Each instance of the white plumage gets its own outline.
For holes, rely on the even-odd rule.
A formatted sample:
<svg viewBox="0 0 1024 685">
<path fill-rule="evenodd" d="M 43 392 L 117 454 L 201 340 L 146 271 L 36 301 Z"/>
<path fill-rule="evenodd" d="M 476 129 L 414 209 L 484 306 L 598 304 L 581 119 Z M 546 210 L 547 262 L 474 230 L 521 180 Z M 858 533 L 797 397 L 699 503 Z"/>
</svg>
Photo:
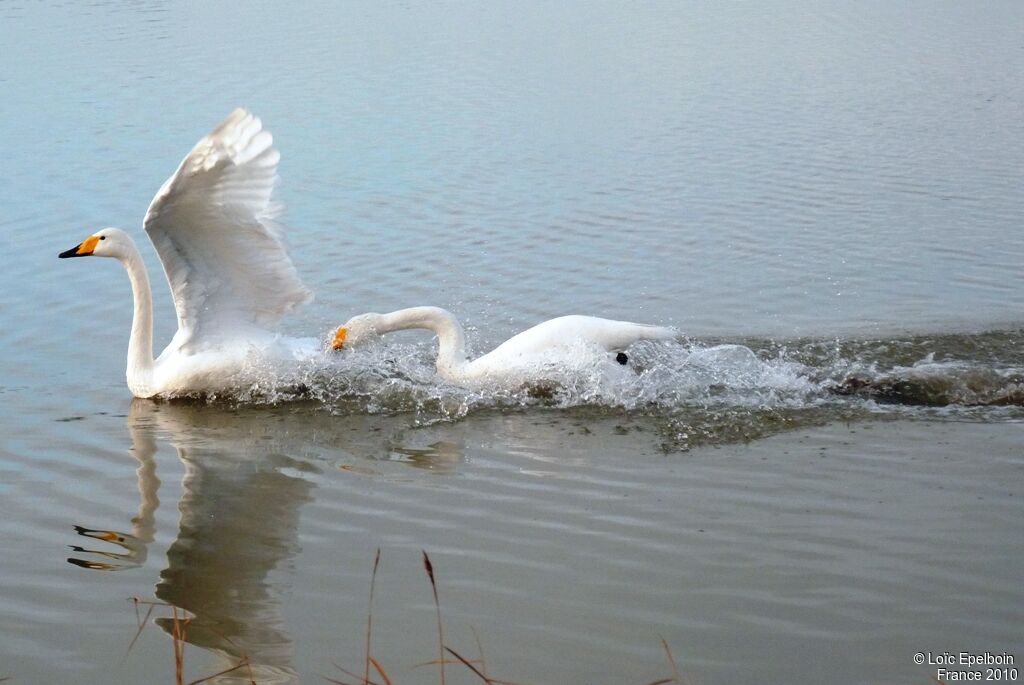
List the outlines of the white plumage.
<svg viewBox="0 0 1024 685">
<path fill-rule="evenodd" d="M 442 308 L 425 306 L 404 309 L 386 314 L 368 313 L 354 317 L 336 331 L 334 349 L 356 346 L 367 339 L 395 331 L 410 329 L 425 329 L 433 331 L 438 338 L 437 372 L 445 380 L 455 384 L 474 387 L 558 381 L 562 370 L 578 361 L 581 355 L 597 353 L 603 365 L 625 364 L 626 359 L 615 354 L 642 340 L 673 340 L 681 337 L 677 330 L 671 328 L 578 315 L 563 316 L 543 322 L 514 336 L 490 352 L 472 361 L 466 359 L 464 330 L 452 313 Z"/>
<path fill-rule="evenodd" d="M 255 360 L 298 360 L 320 351 L 319 340 L 282 337 L 271 330 L 285 313 L 313 298 L 309 290 L 303 285 L 285 248 L 283 232 L 273 219 L 277 211 L 272 199 L 279 156 L 270 134 L 253 114 L 238 108 L 197 144 L 156 194 L 145 216 L 144 227 L 157 250 L 172 292 L 179 330 L 157 359 L 153 359 L 153 316 L 151 287 L 141 254 L 129 234 L 116 228 L 104 228 L 59 257 L 99 256 L 117 258 L 127 271 L 134 295 L 134 315 L 129 341 L 126 377 L 130 391 L 139 398 L 232 390 L 253 382 L 243 372 Z M 479 359 L 467 361 L 463 328 L 451 313 L 437 307 L 415 307 L 386 314 L 365 314 L 350 320 L 336 335 L 336 347 L 355 344 L 367 335 L 411 328 L 428 328 L 439 335 L 438 373 L 447 381 L 468 385 L 544 380 L 586 350 L 605 354 L 620 351 L 639 340 L 663 340 L 678 337 L 673 329 L 584 316 L 567 316 L 547 321 L 515 336 Z M 614 356 L 601 360 L 614 365 Z"/>
<path fill-rule="evenodd" d="M 285 249 L 282 230 L 273 222 L 274 208 L 271 202 L 279 156 L 270 133 L 262 129 L 260 119 L 239 108 L 195 146 L 153 199 L 143 224 L 159 255 L 172 290 L 179 327 L 177 341 L 181 350 L 192 351 L 225 335 L 236 337 L 248 325 L 265 329 L 275 324 L 287 311 L 312 299 L 312 293 L 304 287 Z"/>
<path fill-rule="evenodd" d="M 281 229 L 273 220 L 276 208 L 272 201 L 279 156 L 270 134 L 253 114 L 238 108 L 197 144 L 156 194 L 146 214 L 143 225 L 157 250 L 171 289 L 178 321 L 178 332 L 156 361 L 152 355 L 152 297 L 145 265 L 131 236 L 116 228 L 102 229 L 60 257 L 103 256 L 116 258 L 126 267 L 135 297 L 135 309 L 128 353 L 127 381 L 132 393 L 139 397 L 228 389 L 239 380 L 237 373 L 251 355 L 295 357 L 310 352 L 318 346 L 314 339 L 287 339 L 270 330 L 286 312 L 312 299 L 312 293 L 303 285 L 286 250 Z"/>
</svg>

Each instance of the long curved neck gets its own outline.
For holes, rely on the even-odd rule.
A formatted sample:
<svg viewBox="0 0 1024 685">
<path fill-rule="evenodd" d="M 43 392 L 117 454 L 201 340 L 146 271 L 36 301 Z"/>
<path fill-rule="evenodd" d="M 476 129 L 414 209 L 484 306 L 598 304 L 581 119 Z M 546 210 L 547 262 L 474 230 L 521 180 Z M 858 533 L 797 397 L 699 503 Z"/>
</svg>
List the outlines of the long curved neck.
<svg viewBox="0 0 1024 685">
<path fill-rule="evenodd" d="M 378 333 L 417 328 L 432 330 L 438 337 L 439 347 L 436 365 L 438 373 L 442 378 L 451 379 L 463 374 L 467 365 L 464 331 L 456 318 L 450 311 L 437 307 L 424 306 L 405 309 L 382 315 L 376 327 Z"/>
<path fill-rule="evenodd" d="M 154 365 L 153 350 L 153 319 L 152 296 L 148 275 L 142 258 L 135 245 L 131 243 L 126 255 L 119 258 L 128 274 L 134 296 L 134 313 L 128 348 L 126 374 L 129 387 L 135 396 L 142 397 L 150 396 Z"/>
</svg>

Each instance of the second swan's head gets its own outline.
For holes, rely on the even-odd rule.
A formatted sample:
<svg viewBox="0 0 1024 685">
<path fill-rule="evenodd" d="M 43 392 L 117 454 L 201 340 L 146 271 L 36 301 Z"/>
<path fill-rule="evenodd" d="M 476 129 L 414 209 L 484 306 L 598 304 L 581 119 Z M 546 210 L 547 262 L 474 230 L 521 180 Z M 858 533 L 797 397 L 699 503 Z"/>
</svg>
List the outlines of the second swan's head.
<svg viewBox="0 0 1024 685">
<path fill-rule="evenodd" d="M 88 256 L 113 257 L 122 257 L 126 255 L 129 248 L 133 245 L 133 241 L 125 232 L 115 228 L 104 228 L 87 238 L 76 246 L 59 254 L 59 258 L 83 257 Z"/>
<path fill-rule="evenodd" d="M 379 313 L 366 313 L 351 318 L 342 326 L 338 328 L 332 342 L 332 349 L 339 350 L 357 345 L 367 340 L 378 336 L 378 327 L 381 317 Z"/>
</svg>

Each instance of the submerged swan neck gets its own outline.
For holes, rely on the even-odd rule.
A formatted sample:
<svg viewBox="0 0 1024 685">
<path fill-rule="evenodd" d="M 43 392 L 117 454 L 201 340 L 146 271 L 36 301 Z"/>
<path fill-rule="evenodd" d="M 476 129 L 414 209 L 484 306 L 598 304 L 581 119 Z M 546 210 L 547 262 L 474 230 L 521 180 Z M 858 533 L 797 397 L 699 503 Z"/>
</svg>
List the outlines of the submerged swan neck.
<svg viewBox="0 0 1024 685">
<path fill-rule="evenodd" d="M 437 370 L 442 378 L 451 379 L 464 373 L 466 365 L 465 338 L 463 329 L 454 315 L 447 310 L 437 307 L 424 306 L 410 308 L 382 315 L 377 328 L 378 333 L 415 328 L 424 328 L 432 331 L 438 336 L 439 348 L 436 364 Z"/>
<path fill-rule="evenodd" d="M 129 237 L 129 241 L 124 255 L 119 257 L 128 274 L 134 296 L 134 314 L 128 348 L 126 375 L 129 387 L 136 397 L 150 397 L 154 363 L 153 352 L 153 316 L 151 288 L 146 268 L 140 253 Z"/>
</svg>

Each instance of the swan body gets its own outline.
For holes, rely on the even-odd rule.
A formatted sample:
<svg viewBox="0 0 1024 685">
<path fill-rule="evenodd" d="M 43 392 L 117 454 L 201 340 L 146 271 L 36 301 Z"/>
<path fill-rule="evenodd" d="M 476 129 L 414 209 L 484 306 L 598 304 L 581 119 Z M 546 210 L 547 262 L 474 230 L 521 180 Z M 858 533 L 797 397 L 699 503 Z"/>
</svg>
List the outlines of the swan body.
<svg viewBox="0 0 1024 685">
<path fill-rule="evenodd" d="M 422 306 L 404 309 L 386 314 L 368 313 L 354 317 L 337 330 L 333 344 L 334 349 L 356 346 L 368 339 L 394 331 L 410 329 L 425 329 L 433 331 L 438 337 L 439 345 L 436 366 L 439 376 L 446 381 L 459 385 L 474 386 L 558 380 L 558 372 L 583 355 L 596 352 L 607 365 L 625 364 L 628 358 L 621 352 L 639 340 L 673 340 L 681 337 L 676 329 L 579 315 L 563 316 L 543 322 L 512 337 L 490 352 L 472 361 L 466 359 L 464 330 L 452 312 L 438 307 Z"/>
<path fill-rule="evenodd" d="M 153 306 L 149 279 L 141 254 L 132 237 L 118 228 L 104 228 L 58 256 L 62 258 L 91 256 L 116 258 L 127 271 L 134 297 L 134 313 L 128 348 L 126 377 L 129 389 L 137 398 L 227 390 L 245 381 L 239 375 L 254 358 L 292 360 L 307 357 L 321 348 L 316 339 L 285 338 L 272 330 L 283 314 L 313 298 L 309 290 L 303 285 L 287 253 L 281 228 L 274 222 L 278 207 L 272 203 L 279 154 L 258 118 L 239 108 L 199 141 L 157 193 L 145 215 L 144 228 L 156 249 L 171 288 L 179 329 L 158 358 L 153 358 Z"/>
</svg>

